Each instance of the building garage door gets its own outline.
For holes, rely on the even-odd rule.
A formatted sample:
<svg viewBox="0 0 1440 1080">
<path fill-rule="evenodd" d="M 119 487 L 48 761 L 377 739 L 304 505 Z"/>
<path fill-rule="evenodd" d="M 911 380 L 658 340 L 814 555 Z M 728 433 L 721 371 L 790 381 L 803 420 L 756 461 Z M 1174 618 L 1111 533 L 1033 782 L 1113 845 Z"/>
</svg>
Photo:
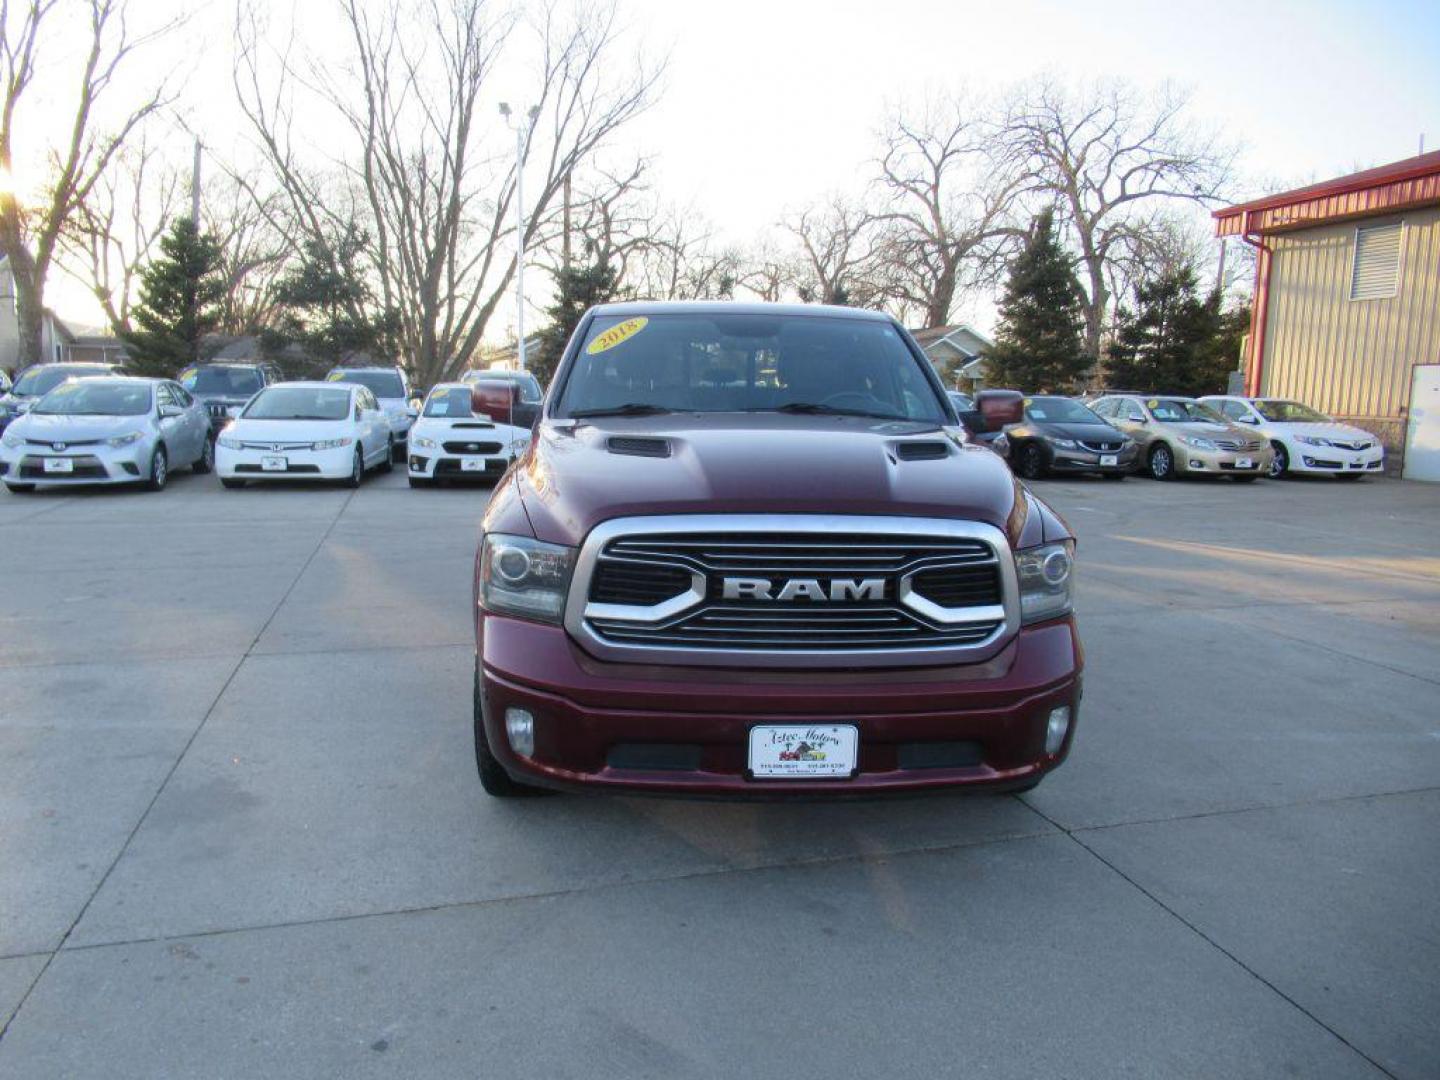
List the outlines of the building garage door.
<svg viewBox="0 0 1440 1080">
<path fill-rule="evenodd" d="M 1440 365 L 1417 365 L 1413 371 L 1413 381 L 1410 401 L 1403 476 L 1408 479 L 1440 481 Z"/>
</svg>

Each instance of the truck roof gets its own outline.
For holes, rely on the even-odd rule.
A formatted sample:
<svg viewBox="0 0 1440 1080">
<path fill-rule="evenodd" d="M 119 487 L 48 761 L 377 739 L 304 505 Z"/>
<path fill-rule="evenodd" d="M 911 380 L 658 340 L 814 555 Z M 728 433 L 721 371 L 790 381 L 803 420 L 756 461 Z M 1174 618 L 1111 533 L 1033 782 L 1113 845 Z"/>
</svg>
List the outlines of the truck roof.
<svg viewBox="0 0 1440 1080">
<path fill-rule="evenodd" d="M 870 321 L 889 321 L 890 317 L 882 312 L 851 307 L 813 304 L 791 304 L 725 301 L 627 301 L 595 305 L 595 315 L 614 316 L 671 314 L 731 314 L 756 316 L 773 315 L 812 317 L 839 317 Z"/>
</svg>

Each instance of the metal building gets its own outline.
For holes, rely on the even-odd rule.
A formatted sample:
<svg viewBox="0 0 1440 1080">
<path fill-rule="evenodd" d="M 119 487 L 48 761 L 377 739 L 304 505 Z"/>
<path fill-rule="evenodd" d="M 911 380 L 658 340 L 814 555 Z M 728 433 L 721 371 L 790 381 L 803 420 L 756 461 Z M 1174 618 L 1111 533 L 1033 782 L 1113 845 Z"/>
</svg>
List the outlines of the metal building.
<svg viewBox="0 0 1440 1080">
<path fill-rule="evenodd" d="M 1402 460 L 1406 477 L 1440 480 L 1440 152 L 1434 152 L 1216 211 L 1216 236 L 1240 238 L 1257 248 L 1255 299 L 1245 361 L 1247 394 L 1293 398 L 1378 434 L 1393 460 Z"/>
</svg>

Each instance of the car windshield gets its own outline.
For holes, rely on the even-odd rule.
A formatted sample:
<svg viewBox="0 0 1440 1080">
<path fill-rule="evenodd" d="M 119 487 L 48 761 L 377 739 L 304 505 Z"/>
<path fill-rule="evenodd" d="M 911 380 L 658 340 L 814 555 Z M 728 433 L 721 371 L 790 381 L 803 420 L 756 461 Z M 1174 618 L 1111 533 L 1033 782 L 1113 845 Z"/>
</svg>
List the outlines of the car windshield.
<svg viewBox="0 0 1440 1080">
<path fill-rule="evenodd" d="M 342 369 L 333 371 L 327 376 L 328 381 L 352 383 L 366 386 L 378 398 L 402 399 L 406 397 L 404 384 L 397 371 L 347 370 Z"/>
<path fill-rule="evenodd" d="M 1220 414 L 1208 407 L 1197 402 L 1180 399 L 1149 399 L 1145 404 L 1155 419 L 1162 422 L 1184 423 L 1199 422 L 1226 424 L 1227 422 Z"/>
<path fill-rule="evenodd" d="M 502 380 L 512 382 L 520 387 L 520 400 L 524 403 L 537 403 L 542 399 L 543 393 L 538 380 L 530 373 L 498 370 L 473 370 L 465 373 L 463 377 L 466 382 L 473 383 L 483 380 Z"/>
<path fill-rule="evenodd" d="M 47 393 L 68 379 L 110 375 L 111 369 L 99 366 L 43 365 L 30 368 L 22 374 L 13 387 L 13 393 L 22 396 L 39 396 Z"/>
<path fill-rule="evenodd" d="M 351 390 L 339 387 L 276 386 L 264 390 L 251 401 L 242 414 L 242 418 L 254 420 L 319 420 L 336 421 L 345 419 L 349 414 Z"/>
<path fill-rule="evenodd" d="M 65 383 L 52 390 L 37 402 L 31 413 L 49 415 L 88 415 L 121 416 L 143 415 L 149 411 L 151 402 L 151 387 L 143 383 L 113 381 L 106 379 L 85 379 Z"/>
<path fill-rule="evenodd" d="M 1308 423 L 1331 423 L 1331 418 L 1315 410 L 1296 402 L 1281 400 L 1258 400 L 1253 403 L 1255 408 L 1266 421 L 1277 423 L 1297 422 Z"/>
<path fill-rule="evenodd" d="M 424 404 L 423 415 L 427 417 L 450 418 L 470 418 L 472 414 L 472 390 L 469 386 L 462 387 L 450 386 L 433 389 Z"/>
<path fill-rule="evenodd" d="M 246 367 L 215 366 L 188 369 L 182 373 L 179 380 L 186 389 L 201 395 L 215 395 L 235 397 L 248 397 L 263 388 L 263 380 L 258 369 Z"/>
<path fill-rule="evenodd" d="M 940 394 L 894 326 L 887 321 L 831 316 L 706 313 L 644 316 L 604 316 L 594 320 L 568 374 L 555 414 L 562 417 L 668 412 L 779 412 L 847 414 L 941 424 L 946 416 Z"/>
<path fill-rule="evenodd" d="M 1075 401 L 1060 397 L 1039 397 L 1025 399 L 1024 405 L 1027 419 L 1038 422 L 1077 424 L 1105 424 L 1106 422 L 1085 406 Z"/>
</svg>

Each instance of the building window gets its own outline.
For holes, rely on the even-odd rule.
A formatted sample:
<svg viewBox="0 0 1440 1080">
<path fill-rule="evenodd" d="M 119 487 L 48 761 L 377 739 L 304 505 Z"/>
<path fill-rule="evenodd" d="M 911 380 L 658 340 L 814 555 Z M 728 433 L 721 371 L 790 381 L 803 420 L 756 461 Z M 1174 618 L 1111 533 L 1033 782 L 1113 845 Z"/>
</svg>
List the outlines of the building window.
<svg viewBox="0 0 1440 1080">
<path fill-rule="evenodd" d="M 1400 264 L 1402 222 L 1385 225 L 1357 228 L 1350 291 L 1350 300 L 1364 300 L 1394 297 L 1397 293 Z"/>
</svg>

